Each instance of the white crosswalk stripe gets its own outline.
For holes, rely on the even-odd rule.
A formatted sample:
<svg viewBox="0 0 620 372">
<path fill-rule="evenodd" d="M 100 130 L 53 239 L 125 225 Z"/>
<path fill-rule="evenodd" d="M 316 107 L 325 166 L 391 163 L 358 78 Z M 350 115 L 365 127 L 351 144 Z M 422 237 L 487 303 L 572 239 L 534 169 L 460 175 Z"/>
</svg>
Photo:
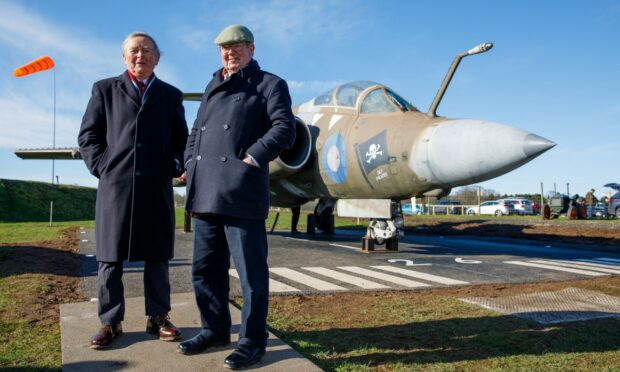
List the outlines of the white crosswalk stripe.
<svg viewBox="0 0 620 372">
<path fill-rule="evenodd" d="M 469 282 L 457 280 L 425 273 L 391 266 L 371 266 L 374 268 L 408 276 L 429 281 L 438 283 L 443 284 L 450 285 L 469 284 Z"/>
<path fill-rule="evenodd" d="M 269 270 L 273 273 L 293 281 L 297 282 L 315 289 L 324 291 L 337 290 L 346 290 L 346 288 L 321 280 L 297 271 L 287 268 L 270 268 Z"/>
<path fill-rule="evenodd" d="M 602 267 L 599 265 L 595 266 L 591 264 L 570 262 L 557 260 L 536 260 L 531 262 L 544 264 L 548 264 L 566 267 L 578 268 L 579 269 L 584 269 L 601 272 L 615 274 L 620 274 L 620 268 L 613 269 Z"/>
<path fill-rule="evenodd" d="M 338 280 L 342 282 L 350 284 L 366 289 L 386 289 L 391 287 L 378 283 L 374 282 L 358 277 L 350 275 L 333 270 L 321 267 L 302 267 L 302 269 L 316 273 L 330 278 Z"/>
<path fill-rule="evenodd" d="M 585 265 L 598 267 L 615 268 L 620 268 L 620 264 L 614 264 L 610 262 L 599 260 L 601 259 L 578 259 L 577 261 Z"/>
<path fill-rule="evenodd" d="M 523 266 L 542 268 L 551 270 L 567 272 L 585 275 L 590 276 L 602 276 L 609 275 L 602 273 L 593 271 L 576 269 L 572 268 L 556 266 L 537 263 L 520 261 L 504 261 L 504 263 Z"/>
<path fill-rule="evenodd" d="M 271 293 L 294 292 L 300 292 L 300 290 L 298 289 L 273 279 L 269 279 L 269 292 Z M 239 275 L 235 269 L 230 269 L 229 272 L 230 275 L 238 279 L 239 279 Z"/>
<path fill-rule="evenodd" d="M 410 288 L 423 287 L 427 287 L 430 285 L 423 283 L 414 281 L 375 271 L 358 267 L 350 266 L 342 266 L 337 268 L 339 269 L 363 275 L 388 282 L 394 283 L 402 286 Z"/>
<path fill-rule="evenodd" d="M 610 258 L 601 257 L 599 258 L 594 259 L 597 260 L 606 261 L 610 262 L 620 264 L 620 259 L 616 259 Z"/>
</svg>

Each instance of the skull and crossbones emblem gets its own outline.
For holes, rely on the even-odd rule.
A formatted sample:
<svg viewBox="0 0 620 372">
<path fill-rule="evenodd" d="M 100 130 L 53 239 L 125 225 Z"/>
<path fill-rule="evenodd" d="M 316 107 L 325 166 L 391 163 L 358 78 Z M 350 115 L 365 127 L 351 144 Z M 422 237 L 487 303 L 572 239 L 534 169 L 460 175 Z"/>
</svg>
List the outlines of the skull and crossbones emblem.
<svg viewBox="0 0 620 372">
<path fill-rule="evenodd" d="M 373 159 L 374 161 L 379 155 L 383 156 L 383 152 L 381 149 L 380 151 L 381 147 L 379 144 L 371 144 L 366 154 L 367 160 L 366 160 L 369 165 Z"/>
</svg>

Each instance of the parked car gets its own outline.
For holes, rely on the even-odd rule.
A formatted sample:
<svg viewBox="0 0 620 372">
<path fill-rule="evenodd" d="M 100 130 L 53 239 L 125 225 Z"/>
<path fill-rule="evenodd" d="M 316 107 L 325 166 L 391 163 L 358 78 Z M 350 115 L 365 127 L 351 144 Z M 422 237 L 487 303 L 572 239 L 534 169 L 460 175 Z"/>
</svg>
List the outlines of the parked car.
<svg viewBox="0 0 620 372">
<path fill-rule="evenodd" d="M 412 203 L 401 204 L 401 209 L 403 214 L 414 215 L 422 214 L 423 213 L 423 209 L 421 205 L 416 203 L 415 208 L 416 209 L 412 208 Z"/>
<path fill-rule="evenodd" d="M 609 217 L 607 204 L 603 202 L 598 202 L 594 207 L 593 215 L 596 217 L 601 218 L 607 218 Z"/>
<path fill-rule="evenodd" d="M 508 198 L 504 199 L 500 199 L 499 202 L 506 201 L 514 205 L 514 213 L 521 215 L 529 215 L 533 214 L 532 202 L 530 200 L 521 198 Z"/>
<path fill-rule="evenodd" d="M 472 207 L 467 209 L 466 212 L 469 215 L 474 215 L 478 214 L 483 215 L 492 215 L 499 216 L 513 214 L 514 212 L 514 205 L 507 201 L 487 201 L 482 203 L 477 207 Z"/>
<path fill-rule="evenodd" d="M 440 200 L 435 204 L 430 206 L 431 213 L 438 214 L 460 214 L 463 208 L 460 201 L 452 200 Z"/>
<path fill-rule="evenodd" d="M 605 187 L 609 187 L 617 191 L 615 194 L 610 197 L 608 201 L 607 212 L 610 215 L 620 218 L 620 184 L 616 183 L 610 183 L 605 185 Z"/>
</svg>

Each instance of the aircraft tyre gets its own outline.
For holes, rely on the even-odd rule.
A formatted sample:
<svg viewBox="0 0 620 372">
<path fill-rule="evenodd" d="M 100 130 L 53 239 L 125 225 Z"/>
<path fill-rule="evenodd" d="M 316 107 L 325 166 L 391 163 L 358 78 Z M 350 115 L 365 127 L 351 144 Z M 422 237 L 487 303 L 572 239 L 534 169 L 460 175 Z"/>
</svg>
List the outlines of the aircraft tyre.
<svg viewBox="0 0 620 372">
<path fill-rule="evenodd" d="M 387 230 L 388 225 L 386 220 L 378 219 L 371 219 L 369 225 L 370 236 L 374 241 L 376 245 L 383 245 L 386 241 L 387 240 L 383 237 L 379 236 L 375 233 L 375 229 L 383 230 Z"/>
<path fill-rule="evenodd" d="M 335 232 L 335 225 L 333 211 L 331 208 L 325 208 L 322 212 L 318 214 L 315 211 L 314 218 L 314 226 L 319 229 L 325 234 L 329 235 L 333 235 Z"/>
</svg>

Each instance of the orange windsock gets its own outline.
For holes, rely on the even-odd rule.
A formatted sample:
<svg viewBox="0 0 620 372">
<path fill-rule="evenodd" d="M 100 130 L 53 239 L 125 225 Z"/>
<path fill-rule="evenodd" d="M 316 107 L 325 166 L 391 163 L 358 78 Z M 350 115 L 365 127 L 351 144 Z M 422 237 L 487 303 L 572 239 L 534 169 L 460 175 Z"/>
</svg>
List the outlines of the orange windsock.
<svg viewBox="0 0 620 372">
<path fill-rule="evenodd" d="M 26 64 L 15 69 L 14 72 L 15 77 L 20 77 L 45 70 L 53 68 L 55 65 L 52 59 L 48 56 L 43 56 Z"/>
</svg>

